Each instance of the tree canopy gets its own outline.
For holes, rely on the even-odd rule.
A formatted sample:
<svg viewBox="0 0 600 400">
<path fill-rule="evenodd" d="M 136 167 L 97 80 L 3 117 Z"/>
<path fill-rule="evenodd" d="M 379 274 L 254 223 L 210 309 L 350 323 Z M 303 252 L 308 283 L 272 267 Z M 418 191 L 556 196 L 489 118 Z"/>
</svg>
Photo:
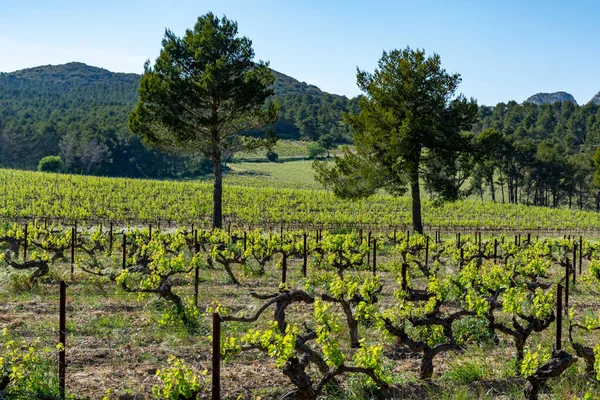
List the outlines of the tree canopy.
<svg viewBox="0 0 600 400">
<path fill-rule="evenodd" d="M 332 188 L 337 195 L 345 197 L 369 196 L 382 187 L 394 194 L 401 195 L 410 187 L 412 199 L 412 212 L 413 230 L 422 232 L 420 181 L 422 164 L 444 160 L 443 165 L 454 163 L 459 152 L 466 149 L 470 140 L 460 132 L 471 129 L 477 114 L 477 104 L 472 100 L 467 100 L 462 95 L 454 96 L 461 79 L 460 75 L 447 73 L 441 66 L 441 60 L 437 54 L 427 57 L 424 51 L 407 48 L 383 53 L 374 73 L 357 70 L 357 85 L 366 94 L 359 103 L 360 113 L 346 115 L 346 121 L 354 130 L 355 153 L 346 150 L 343 157 L 335 157 L 333 167 L 320 162 L 316 164 L 319 181 Z M 450 191 L 440 191 L 444 196 Z"/>
<path fill-rule="evenodd" d="M 141 136 L 145 144 L 179 154 L 198 153 L 211 160 L 214 166 L 214 196 L 213 225 L 216 229 L 222 226 L 222 163 L 227 156 L 245 148 L 260 145 L 254 136 L 247 135 L 252 131 L 263 127 L 277 118 L 277 109 L 272 102 L 265 109 L 265 103 L 274 93 L 272 88 L 275 78 L 265 62 L 255 63 L 251 40 L 246 37 L 239 37 L 237 23 L 226 18 L 219 18 L 209 13 L 199 18 L 193 29 L 188 29 L 182 39 L 167 29 L 162 44 L 162 49 L 153 66 L 146 62 L 140 84 L 138 101 L 128 120 L 131 131 Z"/>
</svg>

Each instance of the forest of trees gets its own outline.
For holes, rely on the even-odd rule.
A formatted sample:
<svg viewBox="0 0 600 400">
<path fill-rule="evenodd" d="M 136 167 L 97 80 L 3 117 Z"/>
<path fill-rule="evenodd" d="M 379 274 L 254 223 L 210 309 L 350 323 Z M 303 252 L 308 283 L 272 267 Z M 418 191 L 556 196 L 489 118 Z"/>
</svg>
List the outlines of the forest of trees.
<svg viewBox="0 0 600 400">
<path fill-rule="evenodd" d="M 346 112 L 358 112 L 358 98 L 349 99 L 345 97 L 324 92 L 314 86 L 301 83 L 292 78 L 275 71 L 276 81 L 274 88 L 276 95 L 281 107 L 280 112 L 280 118 L 275 127 L 278 137 L 282 138 L 311 140 L 315 141 L 327 134 L 335 143 L 350 143 L 352 139 L 352 133 L 349 126 L 342 120 L 342 114 Z"/>
<path fill-rule="evenodd" d="M 530 103 L 520 105 L 515 102 L 501 103 L 493 107 L 480 106 L 478 120 L 473 129 L 473 159 L 468 167 L 473 170 L 469 190 L 482 197 L 488 195 L 491 200 L 557 207 L 561 205 L 580 208 L 600 206 L 600 182 L 595 178 L 597 167 L 594 160 L 600 141 L 600 106 L 590 103 L 580 107 L 567 101 L 559 103 L 538 105 Z"/>
<path fill-rule="evenodd" d="M 199 157 L 178 157 L 146 149 L 138 137 L 130 133 L 127 127 L 127 118 L 136 102 L 140 75 L 116 73 L 79 63 L 71 63 L 63 65 L 39 67 L 0 75 L 0 167 L 35 170 L 44 156 L 59 155 L 63 159 L 66 172 L 111 176 L 145 177 L 154 178 L 192 176 L 208 172 L 212 163 Z M 275 127 L 277 137 L 293 139 L 316 139 L 327 134 L 337 143 L 348 143 L 351 139 L 351 131 L 342 121 L 342 113 L 356 107 L 357 101 L 323 92 L 317 88 L 276 72 L 275 99 L 281 103 L 281 117 Z"/>
<path fill-rule="evenodd" d="M 78 63 L 56 66 L 44 66 L 11 73 L 0 74 L 0 167 L 35 170 L 43 157 L 58 155 L 63 159 L 65 172 L 99 175 L 159 178 L 193 176 L 211 171 L 211 162 L 198 157 L 178 157 L 147 149 L 127 128 L 127 118 L 137 100 L 140 75 L 115 73 Z M 492 106 L 480 106 L 477 121 L 472 130 L 472 148 L 452 163 L 437 166 L 432 162 L 423 176 L 425 188 L 445 184 L 450 198 L 473 195 L 489 200 L 540 205 L 600 208 L 600 179 L 595 178 L 597 167 L 593 159 L 600 144 L 600 106 L 590 103 L 580 106 L 567 101 L 550 104 L 517 103 L 513 101 Z M 353 133 L 342 117 L 345 112 L 357 113 L 359 100 L 326 93 L 315 87 L 274 71 L 276 78 L 274 86 L 275 98 L 280 104 L 280 117 L 274 128 L 279 138 L 317 140 L 322 138 L 339 143 L 351 143 Z"/>
</svg>

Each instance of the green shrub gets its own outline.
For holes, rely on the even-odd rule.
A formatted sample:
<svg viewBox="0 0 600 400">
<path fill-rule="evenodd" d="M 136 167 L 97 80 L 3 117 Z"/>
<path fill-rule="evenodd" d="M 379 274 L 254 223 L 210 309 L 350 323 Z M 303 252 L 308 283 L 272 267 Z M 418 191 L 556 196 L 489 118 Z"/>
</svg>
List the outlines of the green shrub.
<svg viewBox="0 0 600 400">
<path fill-rule="evenodd" d="M 30 280 L 29 275 L 22 273 L 14 273 L 9 275 L 10 283 L 11 288 L 13 292 L 18 293 L 32 290 L 34 286 Z"/>
<path fill-rule="evenodd" d="M 200 393 L 207 389 L 208 383 L 206 378 L 207 372 L 205 369 L 199 377 L 190 366 L 182 360 L 170 355 L 168 362 L 169 366 L 162 370 L 158 370 L 156 373 L 162 384 L 161 386 L 155 385 L 153 389 L 153 394 L 155 398 L 174 400 L 189 400 L 196 399 Z"/>
<path fill-rule="evenodd" d="M 466 384 L 483 379 L 487 373 L 487 367 L 483 364 L 472 361 L 465 361 L 461 362 L 452 363 L 449 371 L 444 374 L 444 379 L 445 379 L 451 382 Z"/>
<path fill-rule="evenodd" d="M 39 162 L 38 167 L 38 171 L 43 172 L 60 172 L 64 169 L 64 164 L 60 156 L 48 156 L 43 158 Z"/>
<path fill-rule="evenodd" d="M 9 337 L 8 328 L 3 328 L 0 335 L 0 398 L 6 398 L 1 395 L 5 394 L 7 399 L 54 399 L 59 398 L 58 378 L 53 363 L 54 357 L 50 356 L 54 351 L 48 348 L 41 348 L 39 339 L 30 342 L 15 338 L 13 331 Z"/>
<path fill-rule="evenodd" d="M 267 159 L 271 162 L 278 162 L 279 158 L 278 159 L 278 154 L 274 151 L 273 150 L 269 150 L 266 154 Z"/>
<path fill-rule="evenodd" d="M 309 159 L 314 159 L 319 157 L 323 157 L 327 152 L 327 149 L 320 144 L 316 142 L 312 143 L 307 146 L 307 151 Z"/>
</svg>

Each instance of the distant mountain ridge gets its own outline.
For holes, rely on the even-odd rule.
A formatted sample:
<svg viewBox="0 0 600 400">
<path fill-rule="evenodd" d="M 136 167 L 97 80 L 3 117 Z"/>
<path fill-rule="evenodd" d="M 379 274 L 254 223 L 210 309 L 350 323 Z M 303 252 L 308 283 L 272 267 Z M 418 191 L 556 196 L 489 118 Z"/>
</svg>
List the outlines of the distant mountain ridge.
<svg viewBox="0 0 600 400">
<path fill-rule="evenodd" d="M 79 62 L 70 62 L 70 63 L 59 65 L 47 65 L 29 68 L 8 73 L 2 73 L 2 75 L 16 79 L 21 79 L 26 82 L 35 83 L 42 86 L 45 84 L 66 84 L 67 86 L 90 85 L 108 83 L 113 84 L 118 81 L 123 82 L 128 82 L 139 81 L 140 75 L 133 73 L 125 73 L 113 72 L 103 68 L 92 66 Z"/>
<path fill-rule="evenodd" d="M 597 105 L 600 105 L 600 92 L 599 92 L 589 101 Z"/>
<path fill-rule="evenodd" d="M 128 130 L 127 118 L 137 100 L 140 75 L 132 73 L 118 73 L 76 62 L 59 65 L 47 65 L 6 73 L 0 73 L 0 167 L 34 169 L 42 156 L 61 155 L 69 172 L 107 175 L 165 177 L 175 174 L 196 174 L 200 161 L 187 162 L 185 158 L 168 157 L 163 153 L 146 149 Z M 333 135 L 338 143 L 351 140 L 350 128 L 342 122 L 342 113 L 357 109 L 358 100 L 324 92 L 318 88 L 273 70 L 276 77 L 274 100 L 281 104 L 280 118 L 275 125 L 276 134 L 282 138 L 316 140 L 327 134 Z"/>
<path fill-rule="evenodd" d="M 8 73 L 0 73 L 0 84 L 9 85 L 16 89 L 26 89 L 64 93 L 68 92 L 72 89 L 92 88 L 96 87 L 102 90 L 106 85 L 119 86 L 122 91 L 122 99 L 133 104 L 137 101 L 137 89 L 141 75 L 134 73 L 124 73 L 112 72 L 106 69 L 89 65 L 79 62 L 71 62 L 66 64 L 56 65 L 48 65 L 29 68 Z M 276 96 L 303 95 L 322 96 L 326 94 L 337 97 L 346 98 L 345 96 L 327 93 L 316 86 L 301 82 L 285 74 L 272 70 L 276 78 L 273 88 Z"/>
<path fill-rule="evenodd" d="M 50 155 L 61 155 L 69 172 L 114 176 L 161 177 L 194 176 L 203 166 L 201 158 L 172 157 L 157 151 L 149 150 L 127 128 L 127 118 L 137 100 L 140 74 L 118 73 L 80 63 L 75 62 L 62 65 L 48 65 L 7 73 L 0 73 L 0 168 L 34 169 L 41 158 Z M 352 142 L 352 131 L 342 118 L 344 112 L 358 112 L 358 97 L 350 99 L 323 91 L 316 86 L 300 81 L 274 70 L 275 77 L 274 98 L 281 106 L 279 119 L 275 125 L 275 131 L 279 138 L 317 140 L 325 135 L 339 143 Z M 507 134 L 529 135 L 534 138 L 546 137 L 556 127 L 529 122 L 541 119 L 558 122 L 563 105 L 567 113 L 569 104 L 555 103 L 551 108 L 534 105 L 575 99 L 566 92 L 539 94 L 528 99 L 529 103 L 519 108 L 515 101 L 490 107 L 480 106 L 479 122 L 473 128 L 474 133 L 489 127 L 500 129 Z M 511 121 L 529 121 L 519 130 L 503 116 L 508 111 Z M 575 131 L 577 141 L 582 142 L 584 127 Z M 600 92 L 593 100 L 600 106 Z"/>
<path fill-rule="evenodd" d="M 538 93 L 526 99 L 523 103 L 533 103 L 537 105 L 548 104 L 553 104 L 558 102 L 569 101 L 574 104 L 578 104 L 575 99 L 571 94 L 564 92 L 555 92 L 553 93 Z"/>
</svg>

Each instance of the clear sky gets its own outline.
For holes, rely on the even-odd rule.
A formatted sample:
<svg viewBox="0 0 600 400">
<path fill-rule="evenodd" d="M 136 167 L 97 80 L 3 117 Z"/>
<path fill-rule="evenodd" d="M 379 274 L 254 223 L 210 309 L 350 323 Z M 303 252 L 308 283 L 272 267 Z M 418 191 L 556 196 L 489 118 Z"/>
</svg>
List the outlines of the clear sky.
<svg viewBox="0 0 600 400">
<path fill-rule="evenodd" d="M 493 105 L 501 101 L 516 100 L 520 102 L 536 92 L 566 91 L 572 94 L 580 104 L 588 102 L 600 89 L 600 1 L 508 0 L 499 1 L 483 0 L 342 1 L 314 0 L 243 1 L 223 0 L 167 1 L 83 0 L 0 0 L 0 71 L 7 72 L 34 66 L 78 61 L 120 72 L 142 72 L 144 60 L 157 57 L 165 27 L 181 35 L 194 24 L 198 16 L 210 11 L 238 21 L 240 33 L 252 39 L 257 58 L 269 61 L 274 69 L 329 92 L 353 96 L 359 93 L 356 83 L 356 67 L 372 71 L 384 50 L 409 46 L 440 54 L 443 66 L 450 72 L 459 72 L 464 80 L 459 91 L 483 104 Z"/>
</svg>

